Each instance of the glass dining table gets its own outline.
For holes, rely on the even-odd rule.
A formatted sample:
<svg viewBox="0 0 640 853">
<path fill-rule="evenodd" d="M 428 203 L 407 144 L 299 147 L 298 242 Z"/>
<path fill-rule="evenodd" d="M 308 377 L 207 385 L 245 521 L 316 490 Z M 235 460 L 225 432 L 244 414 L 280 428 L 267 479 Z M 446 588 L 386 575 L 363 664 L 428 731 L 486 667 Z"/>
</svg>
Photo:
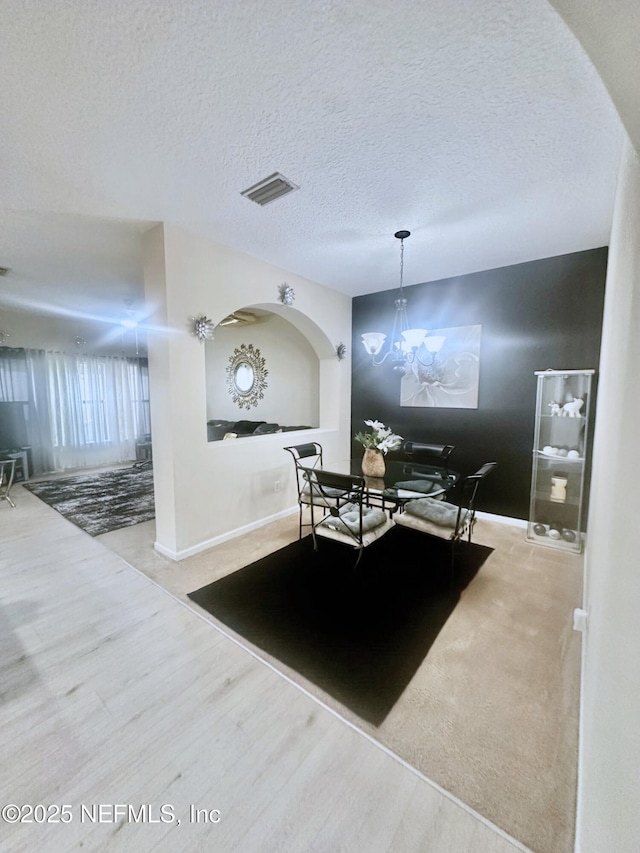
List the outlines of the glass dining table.
<svg viewBox="0 0 640 853">
<path fill-rule="evenodd" d="M 364 480 L 365 502 L 369 505 L 382 507 L 392 514 L 403 506 L 407 501 L 424 497 L 441 498 L 446 496 L 453 488 L 460 478 L 460 474 L 448 468 L 400 460 L 386 459 L 384 477 L 371 477 L 363 475 L 361 465 L 362 461 L 359 457 L 349 460 L 324 464 L 321 470 L 362 476 Z"/>
</svg>

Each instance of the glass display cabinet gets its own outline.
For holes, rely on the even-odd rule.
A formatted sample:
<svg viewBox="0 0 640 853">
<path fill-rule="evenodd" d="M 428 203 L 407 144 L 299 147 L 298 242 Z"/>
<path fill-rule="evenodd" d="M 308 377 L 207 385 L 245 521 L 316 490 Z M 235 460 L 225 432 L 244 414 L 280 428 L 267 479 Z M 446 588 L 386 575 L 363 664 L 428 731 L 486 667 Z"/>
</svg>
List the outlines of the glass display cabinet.
<svg viewBox="0 0 640 853">
<path fill-rule="evenodd" d="M 584 537 L 583 509 L 585 486 L 585 469 L 588 456 L 588 430 L 593 370 L 548 370 L 536 372 L 537 386 L 531 491 L 527 539 L 532 542 L 577 553 L 581 553 Z"/>
</svg>

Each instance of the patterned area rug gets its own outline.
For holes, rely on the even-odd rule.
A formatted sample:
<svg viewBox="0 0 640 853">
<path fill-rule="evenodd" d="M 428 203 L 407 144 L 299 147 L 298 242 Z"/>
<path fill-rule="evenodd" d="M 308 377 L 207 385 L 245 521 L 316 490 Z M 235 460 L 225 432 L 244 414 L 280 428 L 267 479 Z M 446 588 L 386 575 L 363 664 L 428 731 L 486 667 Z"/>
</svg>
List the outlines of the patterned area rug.
<svg viewBox="0 0 640 853">
<path fill-rule="evenodd" d="M 152 519 L 155 515 L 152 467 L 146 466 L 128 468 L 96 474 L 23 484 L 24 487 L 90 535 L 95 536 Z"/>
</svg>

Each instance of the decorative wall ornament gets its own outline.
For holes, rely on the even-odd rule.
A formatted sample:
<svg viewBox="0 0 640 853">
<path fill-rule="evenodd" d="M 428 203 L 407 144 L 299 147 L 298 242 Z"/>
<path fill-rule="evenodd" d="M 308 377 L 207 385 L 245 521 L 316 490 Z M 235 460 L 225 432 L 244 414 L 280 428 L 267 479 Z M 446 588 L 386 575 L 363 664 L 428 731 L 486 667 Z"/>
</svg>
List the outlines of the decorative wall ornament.
<svg viewBox="0 0 640 853">
<path fill-rule="evenodd" d="M 228 390 L 234 402 L 242 409 L 257 406 L 259 401 L 264 398 L 264 392 L 268 384 L 266 380 L 268 373 L 265 363 L 265 359 L 261 354 L 260 349 L 250 344 L 241 344 L 229 358 L 229 362 L 226 370 Z"/>
<path fill-rule="evenodd" d="M 192 333 L 202 342 L 206 340 L 214 340 L 214 335 L 215 323 L 210 319 L 204 315 L 201 315 L 196 318 L 192 318 L 193 324 Z"/>
<path fill-rule="evenodd" d="M 336 347 L 336 354 L 339 361 L 343 360 L 345 358 L 347 349 L 345 344 L 341 341 Z"/>
<path fill-rule="evenodd" d="M 284 305 L 290 307 L 293 303 L 295 298 L 295 294 L 293 288 L 286 283 L 280 284 L 278 289 L 279 295 L 279 301 Z"/>
<path fill-rule="evenodd" d="M 475 325 L 433 330 L 433 338 L 443 343 L 437 350 L 429 350 L 429 337 L 417 348 L 416 357 L 405 366 L 401 384 L 400 406 L 408 407 L 478 408 L 481 325 Z"/>
</svg>

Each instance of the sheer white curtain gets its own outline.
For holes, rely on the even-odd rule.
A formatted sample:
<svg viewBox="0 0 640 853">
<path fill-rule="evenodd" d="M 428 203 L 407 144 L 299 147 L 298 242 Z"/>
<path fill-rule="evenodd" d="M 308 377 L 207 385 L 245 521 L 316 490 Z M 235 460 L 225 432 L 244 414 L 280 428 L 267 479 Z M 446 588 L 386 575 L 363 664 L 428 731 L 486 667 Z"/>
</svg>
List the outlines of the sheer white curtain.
<svg viewBox="0 0 640 853">
<path fill-rule="evenodd" d="M 50 417 L 51 402 L 49 398 L 49 392 L 47 379 L 46 352 L 39 350 L 26 350 L 25 355 L 25 373 L 27 385 L 27 396 L 29 416 L 28 423 L 28 432 L 31 449 L 31 466 L 35 474 L 55 470 Z"/>
<path fill-rule="evenodd" d="M 135 460 L 135 440 L 150 432 L 148 396 L 148 375 L 145 359 L 96 356 L 32 350 L 10 350 L 4 347 L 0 353 L 0 400 L 28 402 L 28 429 L 34 472 L 103 465 Z"/>
<path fill-rule="evenodd" d="M 137 436 L 136 399 L 136 371 L 132 369 L 133 363 L 125 358 L 103 357 L 57 353 L 47 353 L 47 366 L 51 428 L 55 469 L 76 468 L 127 461 L 135 458 L 135 441 Z"/>
</svg>

